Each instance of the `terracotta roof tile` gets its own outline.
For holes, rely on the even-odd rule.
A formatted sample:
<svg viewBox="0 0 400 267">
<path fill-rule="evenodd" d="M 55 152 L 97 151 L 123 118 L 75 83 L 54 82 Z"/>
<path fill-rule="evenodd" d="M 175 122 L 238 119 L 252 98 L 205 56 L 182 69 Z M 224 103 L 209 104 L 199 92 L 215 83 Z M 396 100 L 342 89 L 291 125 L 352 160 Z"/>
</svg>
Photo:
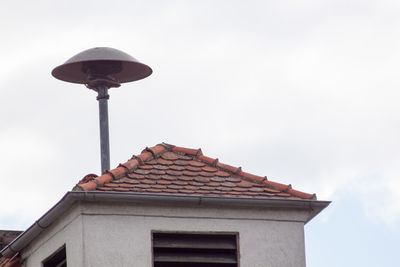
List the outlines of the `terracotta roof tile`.
<svg viewBox="0 0 400 267">
<path fill-rule="evenodd" d="M 111 175 L 113 179 L 118 179 L 124 176 L 126 172 L 126 167 L 125 167 L 120 166 L 112 170 L 108 171 L 107 172 Z"/>
<path fill-rule="evenodd" d="M 264 182 L 266 179 L 266 177 L 263 177 L 255 175 L 245 172 L 242 171 L 238 174 L 248 179 L 259 182 Z"/>
<path fill-rule="evenodd" d="M 126 174 L 127 178 L 139 179 L 143 179 L 145 176 L 141 174 L 135 173 L 128 173 Z"/>
<path fill-rule="evenodd" d="M 160 180 L 156 182 L 158 183 L 156 184 L 167 185 L 172 184 L 172 181 L 166 180 Z"/>
<path fill-rule="evenodd" d="M 194 181 L 192 181 L 190 182 L 188 183 L 195 186 L 201 186 L 205 184 L 203 183 Z"/>
<path fill-rule="evenodd" d="M 215 173 L 205 172 L 206 171 L 202 171 L 197 174 L 204 177 L 214 177 L 215 175 Z"/>
<path fill-rule="evenodd" d="M 139 166 L 139 170 L 140 169 L 150 170 L 153 169 L 153 166 L 151 165 L 143 165 Z"/>
<path fill-rule="evenodd" d="M 131 169 L 129 170 L 133 169 L 139 165 L 139 161 L 136 159 L 133 159 L 129 160 L 121 165 L 125 166 L 127 169 Z"/>
<path fill-rule="evenodd" d="M 20 267 L 22 266 L 18 256 L 19 256 L 19 253 L 16 253 L 13 257 L 9 258 L 4 257 L 0 259 L 0 267 Z"/>
<path fill-rule="evenodd" d="M 190 171 L 199 172 L 201 171 L 201 168 L 200 167 L 188 166 L 185 168 Z"/>
<path fill-rule="evenodd" d="M 172 170 L 181 171 L 187 169 L 183 166 L 175 165 L 171 165 L 170 168 Z"/>
<path fill-rule="evenodd" d="M 228 177 L 232 175 L 232 174 L 229 173 L 224 171 L 217 171 L 215 174 L 215 175 L 223 177 Z"/>
<path fill-rule="evenodd" d="M 194 179 L 194 177 L 190 176 L 186 176 L 182 175 L 182 176 L 177 177 L 177 179 L 187 181 L 193 181 Z"/>
<path fill-rule="evenodd" d="M 172 169 L 169 170 L 168 171 L 167 169 L 166 174 L 174 176 L 179 176 L 183 174 L 185 174 L 181 171 L 176 171 Z"/>
<path fill-rule="evenodd" d="M 158 164 L 154 164 L 153 167 L 154 169 L 163 170 L 168 170 L 169 168 L 169 167 L 164 165 Z M 176 165 L 172 165 L 173 163 L 171 160 L 171 165 L 173 166 L 174 166 Z M 162 160 L 161 158 L 160 160 Z"/>
<path fill-rule="evenodd" d="M 164 165 L 170 165 L 174 164 L 174 162 L 169 160 L 166 160 L 162 158 L 159 158 L 157 161 L 153 160 L 159 164 Z"/>
<path fill-rule="evenodd" d="M 195 156 L 199 156 L 202 155 L 201 149 L 193 149 L 181 147 L 177 147 L 177 146 L 172 148 L 172 151 L 176 152 L 180 152 L 186 154 Z"/>
<path fill-rule="evenodd" d="M 150 185 L 156 184 L 156 181 L 148 179 L 144 179 L 140 182 L 146 184 L 152 184 Z"/>
<path fill-rule="evenodd" d="M 97 186 L 97 183 L 96 183 L 92 181 L 82 184 L 78 184 L 77 186 L 81 188 L 81 189 L 85 191 L 89 191 L 96 190 Z"/>
<path fill-rule="evenodd" d="M 81 180 L 73 190 L 96 191 L 138 192 L 159 194 L 192 195 L 231 197 L 287 199 L 316 199 L 315 194 L 309 194 L 292 189 L 291 186 L 271 181 L 264 177 L 255 175 L 245 172 L 240 168 L 221 163 L 217 160 L 203 155 L 201 149 L 193 149 L 169 145 L 164 143 L 145 149 L 140 155 L 134 156 L 126 162 L 100 176 L 92 175 Z"/>
<path fill-rule="evenodd" d="M 229 182 L 232 182 L 237 183 L 241 181 L 241 179 L 240 178 L 232 177 L 227 177 L 225 180 Z"/>
<path fill-rule="evenodd" d="M 166 174 L 166 171 L 155 168 L 156 169 L 152 169 L 150 173 L 151 174 L 159 175 Z"/>
<path fill-rule="evenodd" d="M 80 180 L 78 184 L 83 184 L 93 180 L 99 176 L 95 174 L 89 174 L 87 175 L 83 178 Z"/>
<path fill-rule="evenodd" d="M 189 165 L 196 167 L 201 167 L 205 166 L 205 164 L 201 162 L 193 160 L 189 162 Z"/>
<path fill-rule="evenodd" d="M 234 187 L 237 185 L 235 183 L 229 182 L 224 182 L 220 184 L 223 186 L 230 187 Z"/>
<path fill-rule="evenodd" d="M 134 171 L 137 175 L 138 174 L 146 175 L 150 173 L 150 170 L 142 169 L 137 169 Z"/>
<path fill-rule="evenodd" d="M 168 193 L 176 193 L 179 191 L 177 190 L 172 189 L 168 188 L 164 190 L 163 191 L 163 192 Z"/>
<path fill-rule="evenodd" d="M 124 184 L 119 184 L 120 187 L 130 188 L 133 186 L 131 184 L 123 183 Z"/>
<path fill-rule="evenodd" d="M 178 178 L 174 176 L 164 175 L 162 175 L 160 178 L 167 180 L 172 181 Z M 177 177 L 181 177 L 183 176 L 179 176 Z"/>
<path fill-rule="evenodd" d="M 97 184 L 102 185 L 106 183 L 111 181 L 113 179 L 113 175 L 112 177 L 111 173 L 108 172 L 106 173 L 101 176 L 96 178 L 94 181 L 96 181 Z M 120 178 L 123 176 L 118 177 Z"/>
<path fill-rule="evenodd" d="M 216 166 L 217 162 L 218 164 L 218 159 L 215 159 L 202 155 L 198 157 L 199 160 L 200 158 L 200 160 L 213 166 Z"/>
<path fill-rule="evenodd" d="M 223 182 L 226 180 L 224 178 L 218 177 L 213 177 L 209 180 L 216 182 Z"/>
<path fill-rule="evenodd" d="M 187 194 L 191 194 L 195 193 L 195 191 L 186 189 L 180 189 L 179 192 Z"/>
<path fill-rule="evenodd" d="M 14 239 L 23 232 L 20 231 L 2 230 L 0 230 L 0 231 L 0 250 L 1 250 L 14 240 Z"/>
<path fill-rule="evenodd" d="M 233 191 L 242 192 L 247 192 L 245 191 L 249 190 L 243 187 L 236 187 L 232 188 Z"/>
<path fill-rule="evenodd" d="M 159 189 L 165 189 L 168 187 L 165 185 L 155 184 L 157 185 L 153 185 L 152 188 Z"/>
<path fill-rule="evenodd" d="M 153 155 L 154 156 L 158 155 L 159 154 L 167 149 L 165 146 L 159 144 L 159 145 L 154 146 L 154 147 L 144 149 L 147 151 L 151 152 Z"/>
<path fill-rule="evenodd" d="M 160 156 L 164 159 L 169 160 L 175 160 L 179 159 L 179 155 L 175 153 L 171 152 L 167 152 L 161 155 L 163 156 Z"/>
<path fill-rule="evenodd" d="M 196 177 L 193 179 L 197 182 L 203 183 L 207 183 L 211 180 L 209 178 L 201 177 Z"/>
<path fill-rule="evenodd" d="M 176 185 L 168 185 L 167 188 L 172 189 L 182 189 L 182 186 Z"/>
<path fill-rule="evenodd" d="M 147 189 L 146 192 L 148 192 L 159 193 L 163 191 L 164 190 L 153 188 L 149 188 L 151 189 Z"/>
<path fill-rule="evenodd" d="M 241 167 L 235 167 L 225 164 L 219 162 L 215 165 L 218 167 L 222 169 L 228 170 L 229 172 L 233 173 L 237 173 L 241 171 Z"/>
<path fill-rule="evenodd" d="M 102 187 L 98 187 L 97 190 L 102 191 L 113 191 L 113 189 L 112 188 Z"/>
<path fill-rule="evenodd" d="M 203 171 L 210 172 L 216 172 L 219 170 L 216 168 L 208 166 L 204 166 L 202 169 Z"/>
</svg>

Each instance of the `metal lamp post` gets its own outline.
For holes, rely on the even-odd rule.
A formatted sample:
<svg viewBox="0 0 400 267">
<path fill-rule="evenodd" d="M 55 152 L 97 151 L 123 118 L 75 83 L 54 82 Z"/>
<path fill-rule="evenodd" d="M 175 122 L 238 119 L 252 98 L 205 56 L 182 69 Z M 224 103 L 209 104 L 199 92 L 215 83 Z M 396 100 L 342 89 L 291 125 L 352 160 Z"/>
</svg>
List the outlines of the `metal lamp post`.
<svg viewBox="0 0 400 267">
<path fill-rule="evenodd" d="M 74 56 L 61 65 L 52 70 L 52 76 L 63 81 L 82 84 L 98 93 L 97 99 L 99 103 L 100 137 L 101 153 L 101 174 L 110 169 L 109 131 L 108 122 L 108 89 L 115 87 L 119 87 L 122 83 L 131 82 L 145 78 L 152 74 L 152 69 L 148 66 L 138 61 L 131 56 L 119 50 L 106 47 L 99 47 L 86 50 Z"/>
</svg>

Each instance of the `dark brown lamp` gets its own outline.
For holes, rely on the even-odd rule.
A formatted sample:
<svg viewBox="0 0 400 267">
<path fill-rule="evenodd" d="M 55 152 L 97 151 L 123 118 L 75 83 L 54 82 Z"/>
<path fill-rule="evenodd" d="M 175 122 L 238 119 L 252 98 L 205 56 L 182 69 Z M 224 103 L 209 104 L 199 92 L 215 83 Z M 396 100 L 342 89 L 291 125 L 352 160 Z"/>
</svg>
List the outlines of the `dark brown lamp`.
<svg viewBox="0 0 400 267">
<path fill-rule="evenodd" d="M 108 122 L 108 89 L 115 87 L 119 87 L 121 83 L 131 82 L 145 78 L 152 74 L 152 69 L 148 66 L 138 61 L 131 56 L 117 49 L 105 47 L 99 47 L 86 50 L 74 56 L 61 65 L 52 70 L 52 76 L 63 81 L 82 84 L 98 93 L 97 99 L 99 103 L 100 133 L 101 151 L 101 174 L 110 169 L 109 131 Z"/>
</svg>

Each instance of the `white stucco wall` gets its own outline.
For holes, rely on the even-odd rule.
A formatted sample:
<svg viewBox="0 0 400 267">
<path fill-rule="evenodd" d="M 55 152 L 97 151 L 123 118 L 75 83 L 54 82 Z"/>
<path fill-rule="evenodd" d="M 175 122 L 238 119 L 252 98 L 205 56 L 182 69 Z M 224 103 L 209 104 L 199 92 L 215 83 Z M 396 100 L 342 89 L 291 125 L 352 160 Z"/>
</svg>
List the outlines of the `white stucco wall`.
<svg viewBox="0 0 400 267">
<path fill-rule="evenodd" d="M 57 220 L 43 232 L 28 246 L 22 251 L 21 251 L 24 267 L 37 267 L 42 266 L 42 261 L 51 255 L 65 244 L 68 262 L 68 266 L 82 266 L 83 258 L 83 244 L 84 246 L 82 231 L 83 227 L 80 206 L 76 205 Z"/>
<path fill-rule="evenodd" d="M 86 203 L 78 205 L 70 213 L 44 233 L 24 251 L 24 257 L 28 256 L 25 267 L 40 266 L 41 261 L 65 243 L 67 248 L 67 254 L 68 266 L 77 267 L 127 266 L 142 267 L 152 267 L 151 230 L 180 231 L 226 231 L 239 233 L 240 267 L 305 267 L 304 222 L 308 215 L 307 211 L 295 210 L 283 210 L 236 208 L 209 208 L 197 206 L 187 207 L 152 206 L 140 204 L 104 203 Z"/>
</svg>

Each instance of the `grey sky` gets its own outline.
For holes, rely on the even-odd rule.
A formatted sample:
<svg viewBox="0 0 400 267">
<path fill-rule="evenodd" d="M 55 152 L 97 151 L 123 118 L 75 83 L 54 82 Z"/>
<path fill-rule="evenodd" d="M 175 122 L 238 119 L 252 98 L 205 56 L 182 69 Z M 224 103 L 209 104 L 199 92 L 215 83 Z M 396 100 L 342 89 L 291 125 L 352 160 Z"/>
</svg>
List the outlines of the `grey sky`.
<svg viewBox="0 0 400 267">
<path fill-rule="evenodd" d="M 399 234 L 400 206 L 392 204 L 400 201 L 399 133 L 400 59 L 400 4 L 396 1 L 90 1 L 6 1 L 0 11 L 1 46 L 0 85 L 0 138 L 1 186 L 6 189 L 2 196 L 11 203 L 0 207 L 0 228 L 24 229 L 47 210 L 84 175 L 99 171 L 98 117 L 96 94 L 82 86 L 60 82 L 49 75 L 51 70 L 82 50 L 98 46 L 109 46 L 125 51 L 153 68 L 154 74 L 148 78 L 110 91 L 111 163 L 114 167 L 145 148 L 164 141 L 181 146 L 202 148 L 204 153 L 232 165 L 241 166 L 245 170 L 284 183 L 291 183 L 295 189 L 317 194 L 319 199 L 338 201 L 346 199 L 360 203 L 360 213 L 369 222 Z M 317 220 L 329 228 L 335 206 L 322 213 Z"/>
</svg>

